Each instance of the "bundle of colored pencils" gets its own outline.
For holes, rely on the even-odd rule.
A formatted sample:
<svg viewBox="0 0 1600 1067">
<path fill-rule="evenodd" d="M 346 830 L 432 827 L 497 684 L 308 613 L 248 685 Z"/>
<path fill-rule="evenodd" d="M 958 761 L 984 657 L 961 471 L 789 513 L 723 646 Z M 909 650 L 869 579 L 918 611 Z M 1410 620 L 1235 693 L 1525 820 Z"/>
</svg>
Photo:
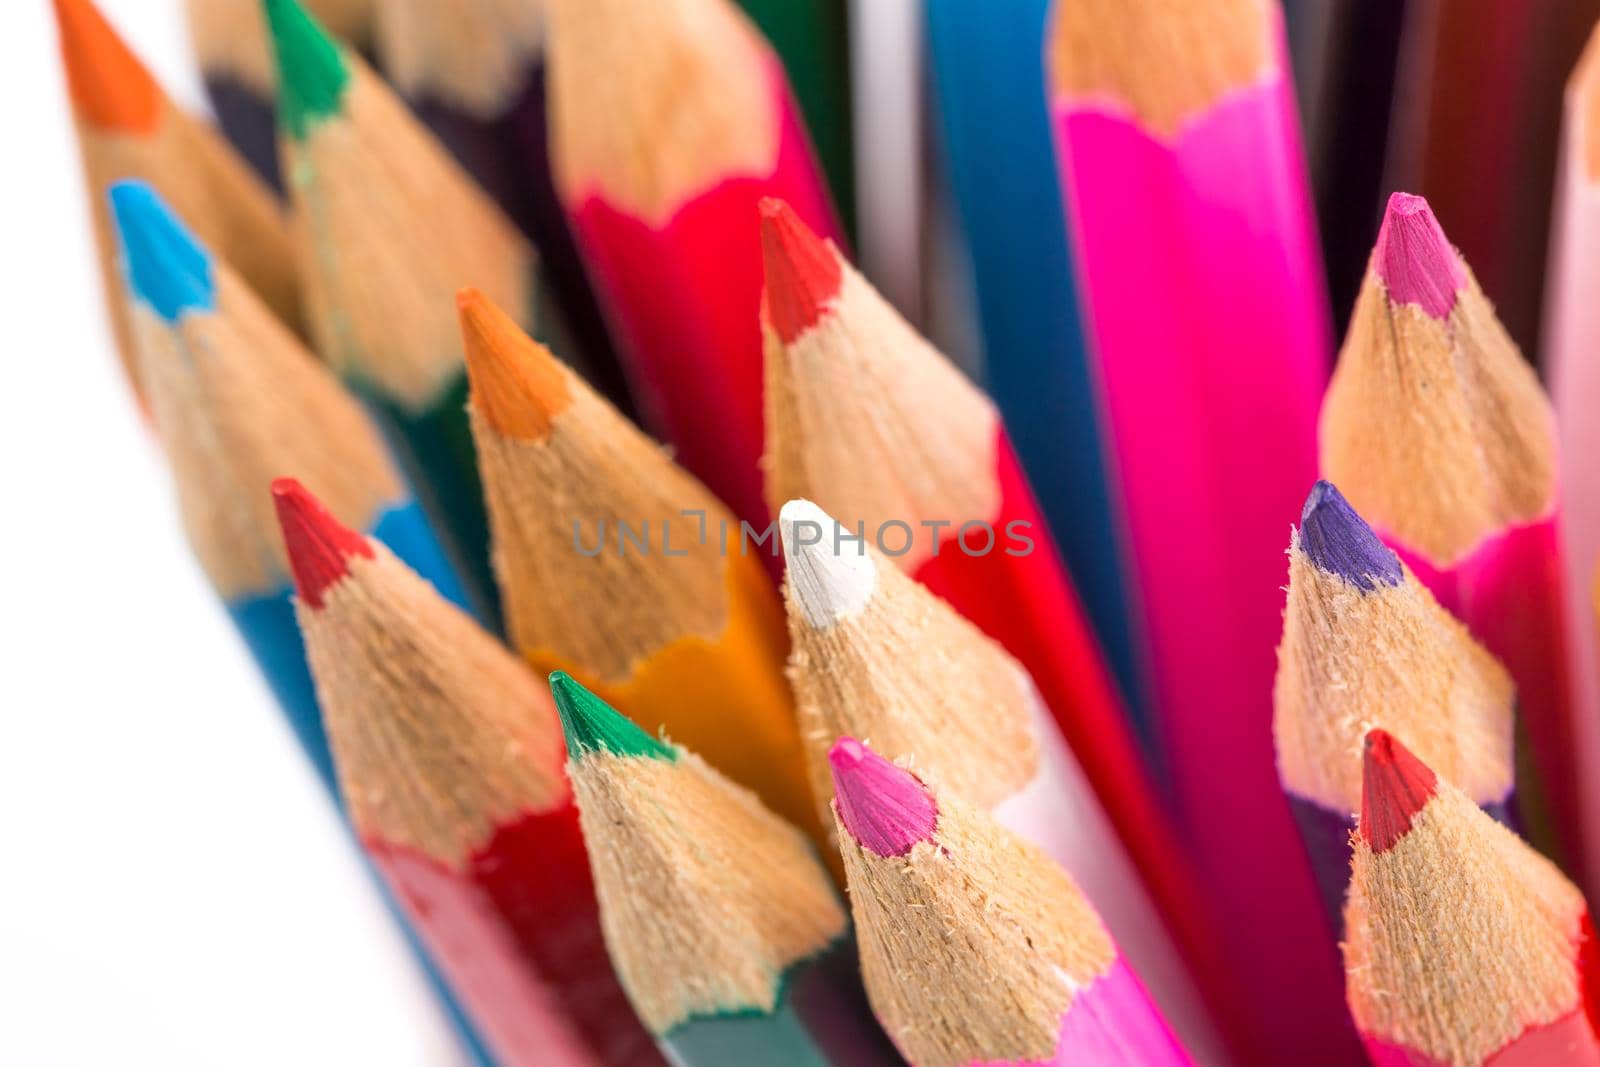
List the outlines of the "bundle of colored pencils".
<svg viewBox="0 0 1600 1067">
<path fill-rule="evenodd" d="M 1573 57 L 1540 35 L 1574 20 L 1415 4 L 1384 13 L 1254 0 L 929 0 L 925 100 L 919 5 L 878 0 L 472 0 L 188 0 L 189 21 L 220 125 L 177 110 L 92 0 L 53 0 L 117 354 L 164 446 L 187 535 L 478 1065 L 1061 1067 L 1363 1063 L 1465 1067 L 1600 1064 L 1594 933 L 1583 894 L 1600 880 L 1600 55 L 1591 42 L 1560 99 L 1550 65 Z M 1480 151 L 1438 97 L 1480 67 L 1494 108 Z M 920 331 L 951 284 L 970 286 L 978 320 L 941 353 Z M 954 213 L 972 276 L 955 280 L 925 223 Z M 1549 278 L 1528 262 L 1546 194 L 1554 201 Z M 1380 175 L 1418 172 L 1439 205 L 1397 190 L 1380 211 Z M 1511 211 L 1512 174 L 1557 176 Z M 1517 348 L 1543 294 L 1545 352 Z M 1314 117 L 1307 168 L 1292 88 Z M 1347 227 L 1320 253 L 1313 214 Z M 995 399 L 962 371 L 987 364 Z"/>
</svg>

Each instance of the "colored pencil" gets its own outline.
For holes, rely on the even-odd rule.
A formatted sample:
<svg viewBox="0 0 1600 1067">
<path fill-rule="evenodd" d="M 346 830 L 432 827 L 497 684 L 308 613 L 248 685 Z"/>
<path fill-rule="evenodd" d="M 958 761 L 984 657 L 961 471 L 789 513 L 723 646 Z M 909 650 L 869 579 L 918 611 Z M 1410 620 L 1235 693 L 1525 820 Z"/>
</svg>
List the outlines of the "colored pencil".
<svg viewBox="0 0 1600 1067">
<path fill-rule="evenodd" d="M 780 56 L 846 233 L 855 234 L 854 145 L 848 0 L 739 0 L 741 6 Z"/>
<path fill-rule="evenodd" d="M 1102 911 L 1110 927 L 1192 1048 L 1205 1049 L 1207 1062 L 1224 1057 L 1191 976 L 1077 760 L 1063 742 L 1026 671 L 1016 660 L 938 597 L 900 573 L 873 548 L 843 544 L 840 525 L 810 501 L 791 500 L 779 512 L 787 566 L 785 588 L 793 652 L 790 671 L 814 789 L 825 809 L 833 794 L 828 755 L 835 741 L 844 736 L 871 737 L 875 750 L 890 759 L 912 759 L 923 773 L 990 812 L 997 822 L 1037 845 L 1070 874 Z"/>
<path fill-rule="evenodd" d="M 184 0 L 190 40 L 197 57 L 209 99 L 223 132 L 264 181 L 281 190 L 283 184 L 280 172 L 275 118 L 276 74 L 260 0 Z M 366 48 L 370 38 L 373 0 L 305 0 L 305 6 L 341 40 L 357 48 Z"/>
<path fill-rule="evenodd" d="M 829 201 L 776 56 L 729 0 L 661 0 L 648 4 L 606 0 L 550 0 L 550 136 L 557 186 L 595 283 L 610 314 L 640 406 L 683 463 L 744 520 L 767 526 L 758 461 L 762 450 L 759 305 L 761 276 L 756 204 L 765 194 L 785 197 L 814 226 L 835 233 Z"/>
<path fill-rule="evenodd" d="M 1559 508 L 1553 420 L 1539 384 L 1422 198 L 1399 193 L 1392 197 L 1321 415 L 1322 470 L 1439 599 L 1505 664 L 1517 686 L 1520 717 L 1537 774 L 1518 776 L 1518 796 L 1524 827 L 1542 848 L 1557 847 L 1573 864 L 1581 860 L 1573 714 L 1565 643 L 1563 575 L 1558 539 Z"/>
<path fill-rule="evenodd" d="M 1490 1067 L 1553 1067 L 1600 1063 L 1600 1041 L 1594 1014 L 1597 955 L 1592 922 L 1581 893 L 1551 865 L 1383 730 L 1373 730 L 1366 741 L 1359 829 L 1354 836 L 1345 954 L 1348 1004 L 1374 1064 L 1384 1067 Z"/>
<path fill-rule="evenodd" d="M 303 754 L 333 797 L 337 794 L 332 759 L 291 600 L 289 568 L 265 486 L 278 474 L 289 470 L 316 487 L 345 522 L 380 537 L 449 597 L 462 598 L 459 584 L 430 528 L 406 490 L 375 426 L 358 404 L 289 332 L 223 259 L 213 258 L 148 184 L 124 181 L 113 186 L 109 197 L 120 249 L 125 292 L 150 408 L 169 459 L 185 531 L 198 559 L 279 704 Z M 411 943 L 475 1063 L 488 1063 L 474 1031 L 415 941 Z"/>
<path fill-rule="evenodd" d="M 937 790 L 851 738 L 842 738 L 829 752 L 836 793 L 834 812 L 846 864 L 866 989 L 880 1020 L 908 1060 L 917 1067 L 1157 1067 L 1192 1063 L 1086 898 L 1070 878 L 1042 852 L 943 788 Z"/>
<path fill-rule="evenodd" d="M 71 99 L 105 289 L 104 293 L 124 371 L 138 389 L 137 354 L 125 306 L 106 191 L 115 181 L 137 179 L 152 183 L 208 244 L 216 248 L 284 321 L 298 327 L 300 310 L 290 241 L 279 209 L 272 196 L 210 127 L 177 109 L 143 65 L 89 0 L 53 0 L 61 52 Z"/>
<path fill-rule="evenodd" d="M 1350 863 L 1350 837 L 1360 805 L 1360 750 L 1367 732 L 1378 726 L 1401 737 L 1499 821 L 1512 826 L 1514 688 L 1506 670 L 1438 603 L 1329 482 L 1313 487 L 1289 546 L 1289 590 L 1275 686 L 1273 730 L 1279 773 L 1320 887 L 1332 930 L 1339 934 Z"/>
<path fill-rule="evenodd" d="M 1565 121 L 1557 180 L 1556 203 L 1543 338 L 1545 367 L 1556 413 L 1562 505 L 1562 533 L 1569 607 L 1567 632 L 1573 673 L 1575 730 L 1581 768 L 1600 768 L 1600 633 L 1586 595 L 1600 551 L 1600 479 L 1594 476 L 1593 459 L 1600 451 L 1600 301 L 1593 299 L 1600 286 L 1600 124 L 1600 32 L 1597 28 L 1568 84 Z M 1600 788 L 1581 782 L 1585 833 L 1600 833 Z"/>
<path fill-rule="evenodd" d="M 607 960 L 576 811 L 563 772 L 558 717 L 543 684 L 463 611 L 443 598 L 380 543 L 345 527 L 293 479 L 278 479 L 271 487 L 298 594 L 295 605 L 349 816 L 360 839 L 504 1065 L 626 1065 L 659 1063 Z"/>
<path fill-rule="evenodd" d="M 843 906 L 805 836 L 683 747 L 650 735 L 560 671 L 550 677 L 568 748 L 567 772 L 573 784 L 600 904 L 606 945 L 628 996 L 667 1057 L 681 1067 L 899 1063 L 891 1046 L 874 1024 L 862 990 Z"/>
<path fill-rule="evenodd" d="M 469 408 L 480 461 L 511 644 L 542 674 L 561 669 L 576 676 L 652 733 L 664 729 L 742 785 L 758 792 L 775 811 L 825 841 L 806 777 L 791 695 L 782 675 L 786 645 L 781 605 L 756 556 L 745 551 L 737 523 L 723 505 L 479 292 L 460 293 L 461 328 L 471 386 Z"/>
<path fill-rule="evenodd" d="M 1398 95 L 1391 188 L 1416 190 L 1428 199 L 1479 276 L 1510 336 L 1528 353 L 1539 353 L 1539 313 L 1560 127 L 1563 86 L 1600 11 L 1596 0 L 1565 0 L 1542 4 L 1505 4 L 1495 0 L 1454 0 L 1407 5 L 1406 46 L 1412 66 Z"/>
<path fill-rule="evenodd" d="M 1052 153 L 1051 129 L 1038 69 L 1049 0 L 1016 0 L 1000 7 L 983 0 L 941 0 L 926 7 L 930 62 L 945 162 L 960 215 L 981 324 L 987 380 L 1017 452 L 1123 692 L 1149 742 L 1149 702 L 1124 579 L 1126 564 L 1119 542 L 1118 502 L 1111 493 L 1100 434 L 1095 388 L 1083 341 L 1083 326 Z"/>
<path fill-rule="evenodd" d="M 925 325 L 923 306 L 924 244 L 928 208 L 925 202 L 923 133 L 922 4 L 919 0 L 849 0 L 851 81 L 855 102 L 856 200 L 860 208 L 856 237 L 860 268 L 890 303 L 913 323 Z"/>
<path fill-rule="evenodd" d="M 464 402 L 467 386 L 453 310 L 454 291 L 466 281 L 479 286 L 526 324 L 533 320 L 537 265 L 533 249 L 359 58 L 334 43 L 294 0 L 265 0 L 280 73 L 279 123 L 296 216 L 299 261 L 318 351 L 378 412 L 431 517 L 448 536 L 477 605 L 492 619 L 495 593 L 488 558 L 488 529 Z"/>
<path fill-rule="evenodd" d="M 576 348 L 590 380 L 614 402 L 631 411 L 627 390 L 598 305 L 554 189 L 547 148 L 543 0 L 466 0 L 445 5 L 429 0 L 374 0 L 374 50 L 380 69 L 415 114 L 534 243 L 540 255 L 541 281 L 553 300 L 540 305 L 536 325 L 562 351 Z"/>
<path fill-rule="evenodd" d="M 1196 907 L 1189 865 L 1145 773 L 1122 706 L 992 404 L 887 305 L 833 247 L 808 230 L 786 206 L 769 200 L 763 207 L 762 241 L 766 263 L 768 493 L 774 512 L 788 499 L 809 498 L 853 532 L 859 527 L 899 568 L 942 597 L 1019 660 L 1030 674 L 1192 963 L 1200 963 L 1209 935 Z"/>
<path fill-rule="evenodd" d="M 1326 375 L 1330 332 L 1278 5 L 1261 0 L 1122 2 L 1061 1 L 1055 8 L 1045 60 L 1062 176 L 1127 532 L 1162 741 L 1180 815 L 1203 866 L 1203 889 L 1222 928 L 1254 930 L 1226 959 L 1233 1001 L 1247 1016 L 1258 1059 L 1292 1060 L 1310 1040 L 1357 1053 L 1337 999 L 1337 970 L 1326 954 L 1313 881 L 1297 855 L 1296 831 L 1272 768 L 1270 729 L 1271 650 L 1281 624 L 1282 536 L 1315 473 L 1315 407 Z"/>
</svg>

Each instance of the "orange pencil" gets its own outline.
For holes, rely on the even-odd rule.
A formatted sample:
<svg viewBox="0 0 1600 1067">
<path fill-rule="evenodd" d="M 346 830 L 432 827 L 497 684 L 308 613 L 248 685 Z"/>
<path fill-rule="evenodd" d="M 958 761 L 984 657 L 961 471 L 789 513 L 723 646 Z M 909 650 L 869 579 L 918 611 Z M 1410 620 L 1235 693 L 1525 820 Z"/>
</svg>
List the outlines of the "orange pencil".
<svg viewBox="0 0 1600 1067">
<path fill-rule="evenodd" d="M 107 191 L 116 181 L 136 179 L 147 181 L 210 249 L 229 263 L 281 319 L 298 329 L 300 319 L 298 287 L 285 221 L 273 196 L 213 128 L 177 109 L 141 62 L 89 0 L 54 0 L 61 50 L 74 113 L 109 314 L 126 374 L 138 389 L 136 348 L 124 301 Z"/>
<path fill-rule="evenodd" d="M 779 599 L 757 557 L 741 553 L 737 522 L 723 505 L 479 292 L 468 289 L 458 296 L 470 386 L 469 408 L 487 502 L 498 578 L 511 642 L 540 672 L 566 671 L 652 733 L 663 729 L 734 780 L 758 793 L 775 811 L 825 842 L 807 780 L 791 695 L 783 674 L 788 641 Z"/>
</svg>

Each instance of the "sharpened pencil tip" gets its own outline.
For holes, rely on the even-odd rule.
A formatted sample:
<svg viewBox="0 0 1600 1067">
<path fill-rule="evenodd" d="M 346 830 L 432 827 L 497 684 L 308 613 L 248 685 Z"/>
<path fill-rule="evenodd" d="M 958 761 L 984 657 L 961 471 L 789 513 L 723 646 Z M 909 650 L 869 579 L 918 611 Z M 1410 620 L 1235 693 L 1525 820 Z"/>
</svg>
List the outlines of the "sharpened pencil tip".
<svg viewBox="0 0 1600 1067">
<path fill-rule="evenodd" d="M 501 435 L 536 442 L 549 436 L 553 419 L 570 404 L 571 397 L 567 376 L 550 351 L 527 335 L 512 318 L 477 289 L 470 287 L 458 291 L 456 299 L 473 406 L 488 424 Z"/>
<path fill-rule="evenodd" d="M 824 629 L 860 612 L 870 602 L 877 584 L 877 564 L 865 551 L 864 542 L 809 500 L 793 499 L 780 508 L 779 524 L 788 577 L 786 588 L 811 626 Z"/>
<path fill-rule="evenodd" d="M 1413 820 L 1436 791 L 1437 779 L 1435 774 L 1387 731 L 1373 728 L 1366 736 L 1364 747 L 1362 801 L 1358 830 L 1375 852 L 1382 852 L 1392 847 L 1409 832 Z"/>
<path fill-rule="evenodd" d="M 818 322 L 829 304 L 839 293 L 843 274 L 838 252 L 804 224 L 789 205 L 781 200 L 767 196 L 760 201 L 761 241 L 766 281 L 766 309 L 768 322 L 786 345 Z"/>
<path fill-rule="evenodd" d="M 851 836 L 864 848 L 882 857 L 906 855 L 917 842 L 932 840 L 937 822 L 937 805 L 932 795 L 916 776 L 886 760 L 859 741 L 847 736 L 836 740 L 828 755 L 835 791 L 835 804 L 839 819 Z"/>
<path fill-rule="evenodd" d="M 673 747 L 653 737 L 564 672 L 556 671 L 549 676 L 549 683 L 559 714 L 570 758 L 576 762 L 593 753 L 604 751 L 619 757 L 639 757 L 674 762 L 678 755 Z"/>
<path fill-rule="evenodd" d="M 296 140 L 303 140 L 316 120 L 337 114 L 341 110 L 343 93 L 350 79 L 350 72 L 337 44 L 295 0 L 263 0 L 278 72 L 278 119 L 280 127 Z"/>
<path fill-rule="evenodd" d="M 293 478 L 281 476 L 272 482 L 271 491 L 299 598 L 312 610 L 322 608 L 326 590 L 349 574 L 349 562 L 352 557 L 373 558 L 374 552 L 367 539 L 339 522 L 322 503 Z"/>
<path fill-rule="evenodd" d="M 1319 480 L 1309 494 L 1302 511 L 1299 545 L 1314 565 L 1326 572 L 1337 574 L 1346 581 L 1364 590 L 1374 590 L 1378 585 L 1395 586 L 1404 580 L 1399 558 L 1378 537 L 1333 485 L 1325 480 Z"/>
<path fill-rule="evenodd" d="M 121 253 L 124 280 L 131 294 L 170 324 L 177 321 L 184 312 L 215 308 L 215 288 L 210 255 L 150 186 L 142 181 L 123 181 L 111 186 L 108 195 Z"/>
<path fill-rule="evenodd" d="M 1373 253 L 1373 267 L 1394 303 L 1414 304 L 1435 319 L 1445 319 L 1454 307 L 1458 293 L 1466 286 L 1466 276 L 1458 257 L 1425 199 L 1411 194 L 1396 192 L 1390 197 Z"/>
<path fill-rule="evenodd" d="M 86 122 L 101 129 L 133 133 L 149 133 L 156 128 L 162 111 L 163 93 L 148 71 L 90 0 L 54 0 L 60 49 L 75 113 Z"/>
</svg>

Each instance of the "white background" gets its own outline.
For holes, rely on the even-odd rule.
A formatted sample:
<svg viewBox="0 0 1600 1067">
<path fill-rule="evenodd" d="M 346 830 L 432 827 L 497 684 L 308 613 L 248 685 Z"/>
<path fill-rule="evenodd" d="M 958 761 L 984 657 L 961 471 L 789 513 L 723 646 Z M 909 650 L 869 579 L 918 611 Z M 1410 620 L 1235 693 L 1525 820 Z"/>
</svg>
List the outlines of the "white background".
<svg viewBox="0 0 1600 1067">
<path fill-rule="evenodd" d="M 7 149 L 0 167 L 0 312 L 4 397 L 0 426 L 0 564 L 7 570 L 0 640 L 0 1065 L 259 1064 L 443 1064 L 454 1057 L 448 1038 L 323 798 L 183 539 L 162 458 L 119 376 L 101 301 L 50 5 L 44 0 L 0 2 L 0 89 Z M 203 107 L 176 0 L 100 0 L 100 5 L 182 106 Z"/>
</svg>

